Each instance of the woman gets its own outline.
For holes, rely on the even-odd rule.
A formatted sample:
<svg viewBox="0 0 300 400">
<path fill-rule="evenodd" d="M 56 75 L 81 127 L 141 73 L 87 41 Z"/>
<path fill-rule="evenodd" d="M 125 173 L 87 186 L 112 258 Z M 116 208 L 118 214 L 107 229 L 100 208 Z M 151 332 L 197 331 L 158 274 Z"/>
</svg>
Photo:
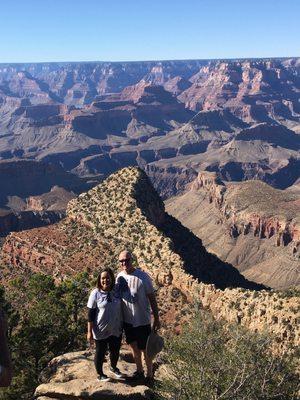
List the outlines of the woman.
<svg viewBox="0 0 300 400">
<path fill-rule="evenodd" d="M 88 325 L 87 340 L 91 343 L 95 340 L 96 346 L 95 361 L 95 365 L 99 380 L 104 382 L 109 380 L 108 376 L 103 373 L 103 363 L 108 346 L 110 354 L 110 371 L 115 378 L 123 378 L 123 374 L 118 370 L 117 365 L 121 345 L 122 331 L 121 301 L 114 290 L 115 280 L 113 272 L 109 267 L 101 270 L 97 280 L 97 287 L 90 294 L 87 306 L 88 308 Z"/>
<path fill-rule="evenodd" d="M 6 332 L 7 330 L 5 317 L 0 309 L 0 387 L 6 387 L 10 385 L 12 377 L 12 369 L 10 355 L 7 343 Z"/>
</svg>

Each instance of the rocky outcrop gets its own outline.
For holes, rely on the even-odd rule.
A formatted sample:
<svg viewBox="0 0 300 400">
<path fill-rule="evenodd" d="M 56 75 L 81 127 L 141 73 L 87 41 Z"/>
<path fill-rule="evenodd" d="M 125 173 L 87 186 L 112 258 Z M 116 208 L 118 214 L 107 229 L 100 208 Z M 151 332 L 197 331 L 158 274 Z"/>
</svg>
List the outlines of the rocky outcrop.
<svg viewBox="0 0 300 400">
<path fill-rule="evenodd" d="M 164 134 L 173 128 L 169 121 L 185 122 L 194 115 L 185 109 L 184 105 L 178 102 L 176 98 L 166 91 L 160 86 L 154 86 L 143 81 L 138 84 L 125 89 L 118 95 L 107 96 L 104 100 L 96 101 L 89 106 L 81 110 L 72 110 L 69 115 L 65 115 L 64 119 L 66 128 L 74 130 L 96 139 L 107 139 L 108 135 L 126 136 L 131 137 L 143 137 L 146 130 L 142 127 L 147 124 L 149 132 L 148 135 L 150 136 L 156 133 Z M 141 126 L 141 133 L 137 132 Z"/>
<path fill-rule="evenodd" d="M 197 179 L 190 186 L 190 190 L 197 190 L 202 189 L 208 193 L 208 202 L 213 203 L 219 209 L 223 218 L 230 222 L 231 226 L 231 231 L 237 234 L 246 234 L 251 233 L 261 239 L 275 237 L 277 246 L 286 246 L 293 241 L 297 244 L 300 239 L 300 216 L 298 215 L 300 211 L 300 199 L 295 195 L 286 195 L 282 192 L 278 191 L 259 181 L 251 181 L 240 184 L 238 188 L 230 185 L 225 185 L 216 174 L 204 172 L 199 172 Z M 264 201 L 264 203 L 252 203 L 252 199 L 260 191 L 260 198 L 256 198 L 257 201 Z M 252 196 L 248 201 L 243 202 L 241 197 Z M 277 217 L 269 214 L 278 212 L 283 215 Z M 281 200 L 282 203 L 276 204 L 273 208 L 271 202 L 275 203 Z M 234 190 L 233 194 L 226 193 L 226 191 Z M 256 210 L 251 213 L 251 209 Z M 292 221 L 290 217 L 295 217 Z M 291 208 L 289 211 L 289 203 Z M 244 193 L 238 193 L 239 191 Z"/>
<path fill-rule="evenodd" d="M 138 266 L 149 272 L 156 284 L 164 330 L 178 331 L 188 316 L 191 305 L 196 302 L 212 311 L 216 317 L 238 322 L 255 330 L 267 329 L 273 332 L 280 348 L 299 345 L 299 316 L 298 299 L 292 296 L 288 299 L 283 299 L 283 294 L 262 290 L 258 292 L 241 288 L 261 289 L 262 287 L 245 280 L 230 264 L 223 263 L 216 257 L 206 252 L 200 241 L 177 221 L 164 212 L 164 207 L 145 174 L 141 170 L 134 168 L 126 168 L 111 176 L 101 184 L 68 203 L 67 217 L 64 221 L 50 227 L 15 233 L 8 236 L 2 250 L 2 261 L 4 265 L 2 282 L 7 282 L 20 274 L 27 277 L 33 270 L 53 274 L 57 280 L 81 270 L 96 271 L 100 261 L 115 268 L 118 254 L 124 248 L 132 248 Z"/>
<path fill-rule="evenodd" d="M 50 398 L 56 400 L 64 399 L 75 400 L 89 399 L 100 400 L 140 400 L 153 398 L 152 392 L 148 387 L 141 384 L 133 385 L 128 384 L 125 380 L 117 380 L 112 377 L 110 382 L 98 382 L 93 360 L 94 356 L 93 351 L 82 351 L 80 352 L 68 353 L 53 359 L 42 373 L 41 379 L 43 383 L 38 386 L 35 392 L 35 398 L 38 400 L 44 400 Z M 120 356 L 120 360 L 118 366 L 124 375 L 130 376 L 134 373 L 136 368 L 128 349 L 122 349 Z M 104 372 L 110 377 L 109 368 L 105 362 L 104 367 Z"/>
<path fill-rule="evenodd" d="M 168 91 L 169 91 L 175 95 L 178 95 L 185 90 L 189 88 L 192 84 L 190 81 L 179 76 L 177 76 L 169 80 L 164 84 L 164 88 Z"/>
<path fill-rule="evenodd" d="M 201 172 L 197 177 L 190 185 L 190 190 L 196 191 L 203 187 L 209 194 L 209 203 L 215 202 L 213 203 L 218 207 L 222 207 L 224 199 L 224 194 L 226 191 L 226 187 L 222 181 L 218 178 L 217 174 Z"/>
<path fill-rule="evenodd" d="M 26 200 L 28 210 L 43 211 L 47 211 L 45 210 L 52 211 L 56 210 L 59 211 L 64 211 L 66 208 L 69 201 L 75 197 L 75 194 L 64 189 L 58 186 L 53 186 L 49 192 L 38 196 L 29 196 Z"/>
<path fill-rule="evenodd" d="M 163 276 L 163 285 L 168 286 L 174 285 L 182 293 L 186 294 L 189 301 L 200 301 L 203 307 L 210 310 L 216 318 L 221 318 L 231 322 L 241 324 L 255 331 L 262 331 L 267 329 L 276 339 L 277 344 L 281 349 L 286 347 L 288 341 L 295 349 L 300 341 L 300 333 L 298 327 L 300 313 L 298 297 L 287 297 L 280 292 L 254 291 L 244 291 L 240 289 L 226 289 L 223 291 L 216 289 L 214 285 L 206 285 L 197 283 L 192 277 L 188 277 L 177 271 L 171 273 Z M 171 326 L 171 314 L 169 322 Z M 168 304 L 162 307 L 167 308 Z"/>
<path fill-rule="evenodd" d="M 264 142 L 271 143 L 277 146 L 281 146 L 283 148 L 289 148 L 293 150 L 299 150 L 300 146 L 300 137 L 292 131 L 283 126 L 277 125 L 270 125 L 263 123 L 264 124 L 259 124 L 247 129 L 243 130 L 236 135 L 235 139 L 245 141 L 253 141 L 258 140 Z"/>
<path fill-rule="evenodd" d="M 0 162 L 0 178 L 1 182 L 0 199 L 0 236 L 4 236 L 14 231 L 19 231 L 48 225 L 57 222 L 65 216 L 65 212 L 68 201 L 75 197 L 75 193 L 79 193 L 85 189 L 91 187 L 93 183 L 88 183 L 71 174 L 66 172 L 60 167 L 41 162 L 20 160 L 18 161 L 4 161 Z"/>
<path fill-rule="evenodd" d="M 22 116 L 26 119 L 30 121 L 27 122 L 30 123 L 34 126 L 41 126 L 54 125 L 62 123 L 64 115 L 68 112 L 66 105 L 52 104 L 40 104 L 38 105 L 30 105 L 22 106 L 15 110 L 13 116 Z"/>
<path fill-rule="evenodd" d="M 53 198 L 56 192 L 57 198 L 66 196 L 66 191 L 78 193 L 91 186 L 71 173 L 66 172 L 63 168 L 49 163 L 26 160 L 8 161 L 0 161 L 0 178 L 1 182 L 0 201 L 0 206 L 5 206 L 8 202 L 10 196 L 17 196 L 23 199 L 25 199 L 31 196 L 43 195 L 47 199 L 47 193 Z M 65 189 L 60 191 L 56 189 L 53 191 L 53 187 L 58 186 Z"/>
</svg>

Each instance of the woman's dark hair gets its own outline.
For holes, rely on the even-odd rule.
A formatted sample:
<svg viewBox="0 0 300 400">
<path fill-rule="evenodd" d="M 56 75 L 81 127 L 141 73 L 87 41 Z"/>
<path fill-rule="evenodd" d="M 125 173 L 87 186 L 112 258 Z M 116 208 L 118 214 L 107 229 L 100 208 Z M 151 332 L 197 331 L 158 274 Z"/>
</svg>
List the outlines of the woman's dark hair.
<svg viewBox="0 0 300 400">
<path fill-rule="evenodd" d="M 109 275 L 111 279 L 110 291 L 111 290 L 114 288 L 115 284 L 115 278 L 114 273 L 111 268 L 107 267 L 106 267 L 102 269 L 101 269 L 97 279 L 97 287 L 100 291 L 102 289 L 101 282 L 101 275 L 103 272 L 107 272 Z"/>
</svg>

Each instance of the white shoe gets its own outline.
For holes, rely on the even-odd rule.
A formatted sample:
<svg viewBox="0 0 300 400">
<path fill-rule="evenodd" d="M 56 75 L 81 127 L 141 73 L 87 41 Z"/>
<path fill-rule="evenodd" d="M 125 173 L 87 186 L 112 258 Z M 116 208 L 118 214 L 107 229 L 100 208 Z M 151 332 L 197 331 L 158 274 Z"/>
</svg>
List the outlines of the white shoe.
<svg viewBox="0 0 300 400">
<path fill-rule="evenodd" d="M 125 378 L 125 375 L 121 373 L 119 369 L 117 368 L 110 368 L 110 371 L 114 377 L 118 379 L 122 379 Z"/>
<path fill-rule="evenodd" d="M 106 382 L 110 381 L 110 379 L 107 375 L 103 374 L 102 375 L 98 375 L 97 380 L 101 382 Z"/>
</svg>

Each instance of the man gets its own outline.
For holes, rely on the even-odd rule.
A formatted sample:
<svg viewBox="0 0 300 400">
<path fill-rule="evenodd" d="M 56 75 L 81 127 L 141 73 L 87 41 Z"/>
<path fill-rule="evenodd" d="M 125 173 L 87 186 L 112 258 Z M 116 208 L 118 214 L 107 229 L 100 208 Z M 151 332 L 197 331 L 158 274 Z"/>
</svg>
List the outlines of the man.
<svg viewBox="0 0 300 400">
<path fill-rule="evenodd" d="M 10 385 L 12 377 L 12 369 L 11 362 L 6 336 L 6 331 L 7 331 L 5 318 L 1 310 L 0 311 L 0 387 L 6 387 Z"/>
<path fill-rule="evenodd" d="M 119 261 L 123 271 L 118 274 L 116 281 L 119 287 L 122 299 L 122 307 L 124 322 L 124 329 L 126 338 L 126 342 L 130 345 L 137 368 L 135 373 L 132 378 L 138 380 L 144 378 L 142 359 L 142 353 L 143 353 L 147 369 L 145 382 L 149 384 L 153 381 L 153 360 L 147 357 L 145 349 L 148 337 L 151 332 L 151 309 L 154 317 L 153 330 L 155 331 L 160 328 L 160 324 L 157 303 L 151 279 L 148 274 L 141 270 L 135 268 L 132 264 L 132 256 L 130 252 L 126 250 L 119 254 Z"/>
</svg>

